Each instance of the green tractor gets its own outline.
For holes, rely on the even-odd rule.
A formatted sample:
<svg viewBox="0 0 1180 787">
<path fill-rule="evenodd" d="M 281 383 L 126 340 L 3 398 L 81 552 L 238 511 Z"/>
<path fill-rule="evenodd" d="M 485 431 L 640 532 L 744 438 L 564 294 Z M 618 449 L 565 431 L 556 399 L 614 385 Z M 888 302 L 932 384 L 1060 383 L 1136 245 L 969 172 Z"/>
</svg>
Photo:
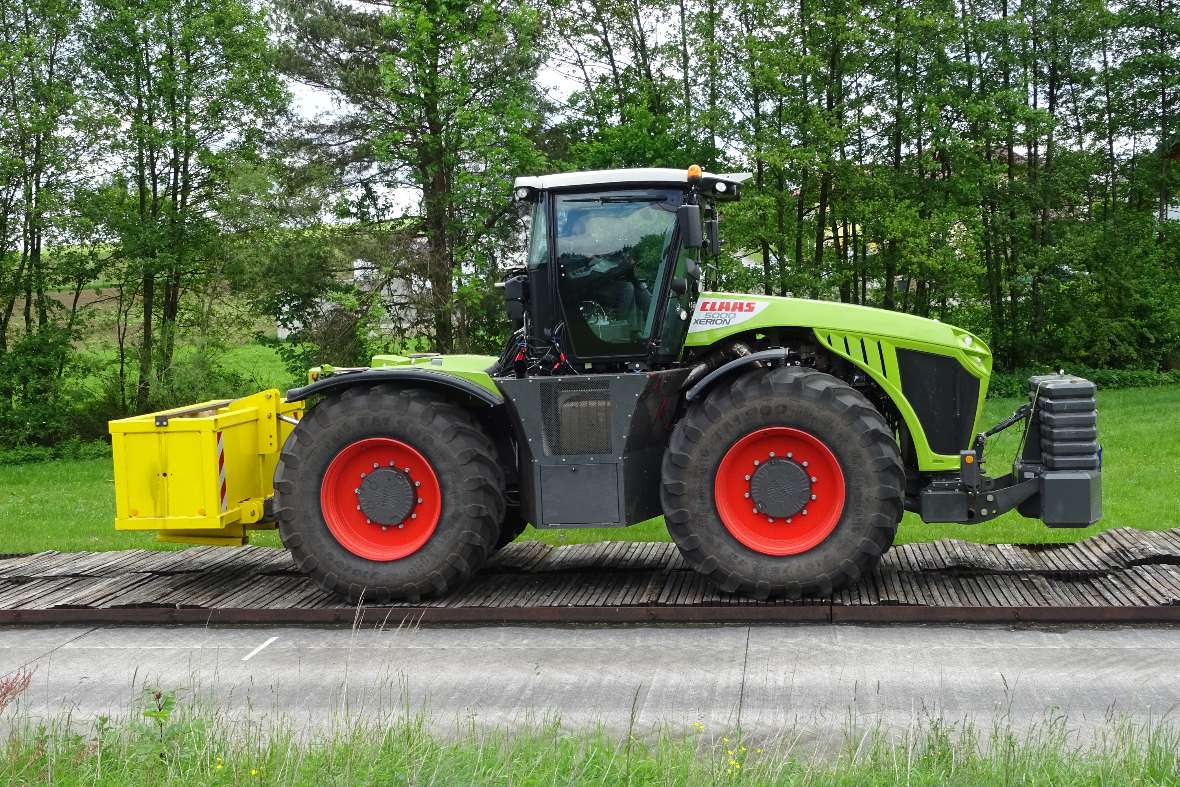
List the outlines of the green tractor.
<svg viewBox="0 0 1180 787">
<path fill-rule="evenodd" d="M 854 305 L 777 297 L 701 292 L 702 259 L 719 253 L 717 202 L 738 199 L 745 176 L 705 174 L 696 166 L 688 169 L 625 169 L 518 178 L 513 195 L 532 215 L 526 266 L 510 272 L 502 285 L 513 330 L 500 357 L 463 355 L 376 356 L 369 368 L 313 370 L 311 384 L 288 392 L 287 403 L 315 401 L 281 448 L 274 474 L 273 517 L 297 564 L 327 590 L 371 603 L 439 596 L 461 585 L 529 522 L 538 528 L 626 527 L 661 515 L 686 561 L 724 590 L 760 598 L 831 593 L 869 572 L 892 543 L 904 510 L 931 522 L 976 524 L 1014 509 L 1051 527 L 1086 527 L 1102 515 L 1094 384 L 1066 374 L 1032 378 L 1028 403 L 995 428 L 981 432 L 979 420 L 991 369 L 989 348 L 971 333 L 937 321 Z M 1022 449 L 1011 471 L 994 478 L 982 472 L 986 437 L 1017 422 L 1026 426 Z"/>
</svg>

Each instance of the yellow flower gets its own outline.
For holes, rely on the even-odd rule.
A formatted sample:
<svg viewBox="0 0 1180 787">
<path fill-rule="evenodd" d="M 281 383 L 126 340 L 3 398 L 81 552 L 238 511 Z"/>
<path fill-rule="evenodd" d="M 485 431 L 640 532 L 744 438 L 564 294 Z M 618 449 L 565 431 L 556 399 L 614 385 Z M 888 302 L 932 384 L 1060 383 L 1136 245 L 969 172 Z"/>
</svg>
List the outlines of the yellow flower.
<svg viewBox="0 0 1180 787">
<path fill-rule="evenodd" d="M 702 722 L 698 721 L 694 721 L 691 726 L 698 732 L 703 732 L 705 728 Z"/>
<path fill-rule="evenodd" d="M 759 754 L 764 752 L 764 749 L 760 748 L 758 748 L 754 751 L 757 753 L 759 753 Z"/>
<path fill-rule="evenodd" d="M 250 772 L 251 777 L 252 776 L 256 776 L 258 772 L 256 768 L 252 768 Z"/>
<path fill-rule="evenodd" d="M 724 737 L 723 736 L 722 741 L 724 744 L 728 744 L 730 742 L 728 737 Z"/>
<path fill-rule="evenodd" d="M 745 752 L 747 751 L 747 748 L 743 745 L 742 744 L 739 748 L 740 751 L 744 753 Z"/>
<path fill-rule="evenodd" d="M 223 765 L 219 762 L 218 762 L 215 767 L 215 769 L 219 770 L 223 768 Z"/>
</svg>

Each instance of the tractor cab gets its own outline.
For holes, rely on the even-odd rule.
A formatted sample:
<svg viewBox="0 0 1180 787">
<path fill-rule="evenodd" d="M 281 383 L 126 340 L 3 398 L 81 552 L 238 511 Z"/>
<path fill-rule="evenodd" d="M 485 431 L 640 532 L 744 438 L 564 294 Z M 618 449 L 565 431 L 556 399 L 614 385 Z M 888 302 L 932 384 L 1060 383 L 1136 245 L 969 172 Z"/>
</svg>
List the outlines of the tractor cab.
<svg viewBox="0 0 1180 787">
<path fill-rule="evenodd" d="M 560 359 L 555 370 L 552 364 L 527 365 L 520 373 L 607 370 L 636 365 L 642 368 L 660 368 L 675 361 L 684 343 L 699 287 L 701 253 L 717 250 L 715 199 L 737 199 L 743 175 L 708 175 L 695 166 L 687 170 L 667 169 L 610 170 L 517 178 L 514 199 L 529 204 L 532 218 L 526 270 L 513 273 L 504 286 L 510 315 L 519 330 L 509 340 L 509 351 L 531 358 L 538 347 Z"/>
</svg>

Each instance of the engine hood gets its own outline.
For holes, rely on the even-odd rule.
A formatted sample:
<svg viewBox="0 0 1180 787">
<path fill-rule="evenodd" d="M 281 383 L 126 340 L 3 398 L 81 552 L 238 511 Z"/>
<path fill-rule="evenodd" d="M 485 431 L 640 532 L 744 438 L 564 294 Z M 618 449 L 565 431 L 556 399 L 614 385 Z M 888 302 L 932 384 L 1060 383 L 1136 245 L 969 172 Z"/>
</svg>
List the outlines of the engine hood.
<svg viewBox="0 0 1180 787">
<path fill-rule="evenodd" d="M 777 327 L 795 327 L 812 329 L 817 332 L 834 331 L 869 335 L 947 350 L 952 354 L 968 353 L 981 360 L 990 358 L 990 352 L 985 343 L 969 332 L 936 320 L 887 310 L 845 303 L 782 297 L 712 293 L 702 293 L 696 305 L 685 346 L 706 346 L 732 335 L 752 330 Z"/>
</svg>

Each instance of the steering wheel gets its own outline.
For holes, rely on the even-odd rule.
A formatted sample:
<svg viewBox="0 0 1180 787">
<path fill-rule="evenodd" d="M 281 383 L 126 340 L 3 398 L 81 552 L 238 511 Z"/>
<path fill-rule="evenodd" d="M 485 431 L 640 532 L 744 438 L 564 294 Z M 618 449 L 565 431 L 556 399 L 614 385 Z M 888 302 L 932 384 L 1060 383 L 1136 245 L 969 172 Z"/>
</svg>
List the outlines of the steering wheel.
<svg viewBox="0 0 1180 787">
<path fill-rule="evenodd" d="M 605 324 L 610 322 L 610 318 L 605 309 L 599 302 L 587 299 L 579 302 L 579 309 L 587 323 Z"/>
</svg>

